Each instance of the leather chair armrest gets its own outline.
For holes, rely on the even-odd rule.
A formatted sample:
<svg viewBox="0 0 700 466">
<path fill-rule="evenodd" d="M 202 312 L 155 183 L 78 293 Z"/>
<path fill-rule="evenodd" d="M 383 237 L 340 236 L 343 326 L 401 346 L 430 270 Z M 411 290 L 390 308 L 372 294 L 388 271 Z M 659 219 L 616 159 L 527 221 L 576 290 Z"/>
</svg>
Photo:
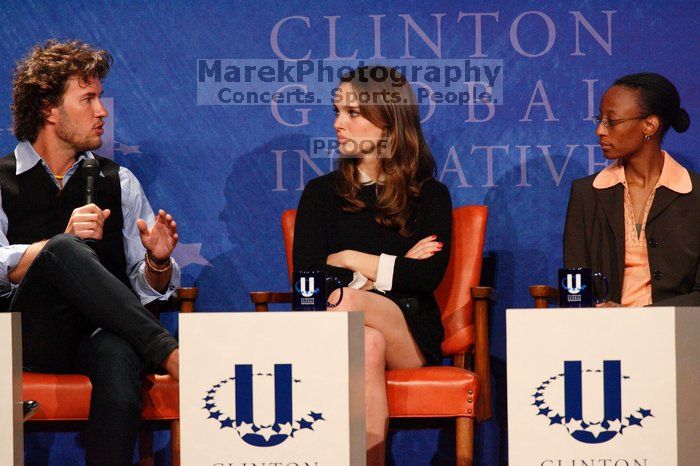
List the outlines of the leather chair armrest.
<svg viewBox="0 0 700 466">
<path fill-rule="evenodd" d="M 529 287 L 529 289 L 531 295 L 534 300 L 535 308 L 547 308 L 550 300 L 558 301 L 558 289 L 547 285 L 533 285 Z"/>
<path fill-rule="evenodd" d="M 264 312 L 268 311 L 268 303 L 283 303 L 292 304 L 292 292 L 279 292 L 259 291 L 255 291 L 250 293 L 250 298 L 255 307 L 255 312 Z"/>
</svg>

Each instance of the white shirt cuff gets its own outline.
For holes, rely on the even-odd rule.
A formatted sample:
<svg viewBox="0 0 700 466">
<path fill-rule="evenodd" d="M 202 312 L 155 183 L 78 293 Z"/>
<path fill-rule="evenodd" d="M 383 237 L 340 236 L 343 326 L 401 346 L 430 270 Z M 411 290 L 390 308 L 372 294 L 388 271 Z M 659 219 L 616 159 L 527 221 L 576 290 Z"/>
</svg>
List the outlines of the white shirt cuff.
<svg viewBox="0 0 700 466">
<path fill-rule="evenodd" d="M 358 272 L 354 272 L 353 277 L 353 279 L 348 285 L 349 288 L 360 289 L 365 286 L 368 280 L 369 279 L 362 274 L 363 273 Z"/>
<path fill-rule="evenodd" d="M 142 304 L 144 305 L 156 300 L 167 300 L 176 290 L 180 283 L 181 274 L 179 265 L 178 265 L 173 258 L 172 265 L 171 278 L 167 288 L 162 294 L 152 288 L 145 278 L 145 262 L 142 261 L 138 269 L 138 274 L 132 281 L 132 285 Z"/>
<path fill-rule="evenodd" d="M 9 296 L 17 287 L 18 285 L 10 282 L 8 276 L 9 272 L 17 265 L 30 245 L 26 244 L 17 244 L 13 245 L 10 245 L 0 248 L 0 264 L 2 264 L 2 268 L 0 270 L 0 296 L 5 297 Z"/>
<path fill-rule="evenodd" d="M 379 258 L 377 269 L 377 275 L 375 283 L 375 289 L 382 291 L 388 291 L 392 289 L 394 268 L 395 262 L 397 257 L 393 255 L 381 254 Z"/>
</svg>

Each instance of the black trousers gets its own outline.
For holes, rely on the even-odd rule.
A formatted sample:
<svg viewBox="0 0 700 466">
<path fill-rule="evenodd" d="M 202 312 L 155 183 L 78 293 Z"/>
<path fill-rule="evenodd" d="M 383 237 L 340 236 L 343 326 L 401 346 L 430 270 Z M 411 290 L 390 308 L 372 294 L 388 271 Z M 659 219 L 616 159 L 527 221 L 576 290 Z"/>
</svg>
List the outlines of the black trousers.
<svg viewBox="0 0 700 466">
<path fill-rule="evenodd" d="M 88 465 L 131 465 L 140 415 L 141 398 L 140 394 L 141 380 L 145 371 L 157 368 L 177 345 L 176 340 L 141 303 L 131 290 L 104 268 L 94 252 L 83 241 L 72 235 L 57 235 L 50 240 L 34 260 L 15 293 L 9 310 L 22 313 L 23 364 L 29 370 L 54 373 L 83 373 L 89 376 L 93 387 L 86 438 L 86 461 Z"/>
</svg>

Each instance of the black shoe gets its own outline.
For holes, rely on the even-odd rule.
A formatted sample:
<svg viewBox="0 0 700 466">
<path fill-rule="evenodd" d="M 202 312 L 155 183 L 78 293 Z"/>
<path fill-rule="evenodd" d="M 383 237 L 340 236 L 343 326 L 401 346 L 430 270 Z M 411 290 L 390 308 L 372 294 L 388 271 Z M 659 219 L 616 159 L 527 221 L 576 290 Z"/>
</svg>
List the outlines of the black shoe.
<svg viewBox="0 0 700 466">
<path fill-rule="evenodd" d="M 39 402 L 32 400 L 24 400 L 23 403 L 23 418 L 25 421 L 31 417 L 35 414 L 39 407 Z"/>
</svg>

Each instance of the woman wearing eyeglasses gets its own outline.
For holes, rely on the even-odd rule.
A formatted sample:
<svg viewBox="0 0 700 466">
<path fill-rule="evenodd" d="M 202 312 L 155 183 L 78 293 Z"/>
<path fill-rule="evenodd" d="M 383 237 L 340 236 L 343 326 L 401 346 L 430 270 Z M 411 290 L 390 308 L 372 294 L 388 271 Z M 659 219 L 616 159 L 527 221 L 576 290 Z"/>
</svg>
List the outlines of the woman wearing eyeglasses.
<svg viewBox="0 0 700 466">
<path fill-rule="evenodd" d="M 680 96 L 674 85 L 661 75 L 650 73 L 642 73 L 620 77 L 606 92 L 601 101 L 596 131 L 603 153 L 612 163 L 598 174 L 574 181 L 571 190 L 564 235 L 564 267 L 585 267 L 609 277 L 611 299 L 603 306 L 700 305 L 700 176 L 686 169 L 661 147 L 664 135 L 671 128 L 680 133 L 685 132 L 690 124 L 689 114 L 680 105 Z"/>
</svg>

